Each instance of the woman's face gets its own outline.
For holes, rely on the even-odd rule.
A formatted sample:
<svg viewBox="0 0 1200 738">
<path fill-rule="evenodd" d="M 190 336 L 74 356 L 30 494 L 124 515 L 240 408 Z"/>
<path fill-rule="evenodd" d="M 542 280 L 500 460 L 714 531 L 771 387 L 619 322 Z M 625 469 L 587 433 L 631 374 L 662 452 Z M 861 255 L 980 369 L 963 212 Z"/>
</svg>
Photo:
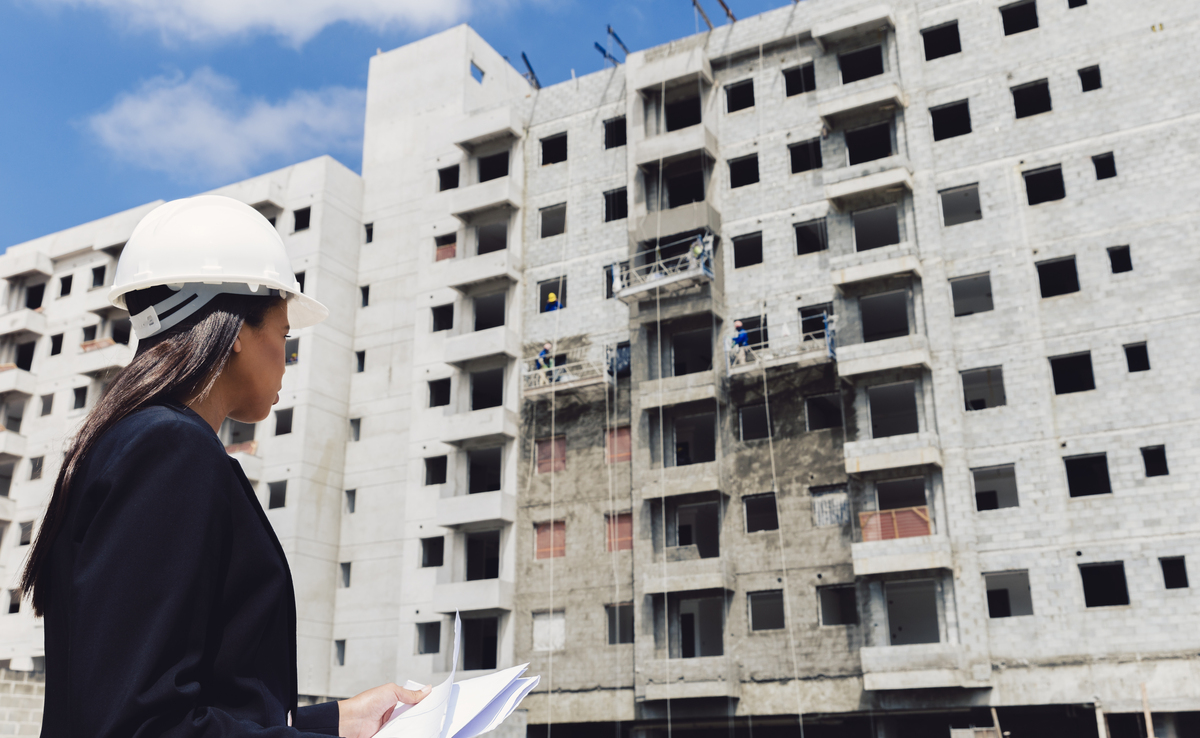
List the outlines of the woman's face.
<svg viewBox="0 0 1200 738">
<path fill-rule="evenodd" d="M 243 325 L 234 352 L 221 376 L 230 404 L 228 416 L 240 422 L 251 423 L 259 422 L 268 416 L 273 405 L 278 402 L 285 368 L 285 346 L 289 327 L 286 303 L 281 301 L 269 310 L 259 328 Z"/>
</svg>

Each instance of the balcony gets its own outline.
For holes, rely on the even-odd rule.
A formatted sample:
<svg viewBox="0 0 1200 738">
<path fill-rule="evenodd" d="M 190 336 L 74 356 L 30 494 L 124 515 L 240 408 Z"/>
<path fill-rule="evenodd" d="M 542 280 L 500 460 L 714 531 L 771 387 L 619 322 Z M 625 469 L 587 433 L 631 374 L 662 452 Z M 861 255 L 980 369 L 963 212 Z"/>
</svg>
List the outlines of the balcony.
<svg viewBox="0 0 1200 738">
<path fill-rule="evenodd" d="M 712 461 L 656 469 L 652 468 L 641 472 L 641 495 L 644 500 L 718 490 L 721 489 L 719 461 Z"/>
<path fill-rule="evenodd" d="M 229 458 L 237 462 L 248 479 L 252 482 L 262 481 L 262 473 L 263 461 L 258 456 L 258 441 L 245 441 L 245 442 L 231 444 L 225 447 L 225 453 L 229 454 Z"/>
<path fill-rule="evenodd" d="M 257 177 L 249 180 L 220 188 L 217 193 L 240 201 L 260 210 L 274 208 L 281 210 L 285 209 L 285 197 L 284 188 L 281 184 L 266 177 Z"/>
<path fill-rule="evenodd" d="M 922 274 L 920 262 L 916 254 L 916 247 L 911 241 L 830 258 L 831 280 L 835 286 L 842 287 L 848 285 L 880 280 L 898 276 L 910 275 L 920 278 Z"/>
<path fill-rule="evenodd" d="M 641 668 L 644 673 L 652 675 L 648 677 L 644 686 L 644 700 L 664 700 L 720 698 L 740 698 L 740 667 L 735 659 L 724 656 L 711 656 L 683 659 L 672 659 L 670 665 L 660 662 Z M 668 682 L 663 679 L 668 673 L 673 678 Z"/>
<path fill-rule="evenodd" d="M 833 20 L 815 25 L 812 30 L 812 37 L 822 50 L 833 44 L 855 40 L 870 34 L 888 30 L 896 26 L 889 6 L 873 6 L 851 14 L 843 14 Z"/>
<path fill-rule="evenodd" d="M 26 308 L 22 308 L 0 316 L 0 335 L 12 337 L 19 342 L 22 338 L 37 338 L 46 334 L 46 319 L 40 311 Z"/>
<path fill-rule="evenodd" d="M 637 142 L 635 149 L 635 163 L 639 166 L 650 164 L 661 164 L 666 165 L 684 156 L 704 152 L 710 160 L 717 160 L 719 148 L 716 136 L 707 123 L 700 124 L 652 136 Z"/>
<path fill-rule="evenodd" d="M 520 138 L 524 125 L 512 107 L 500 107 L 471 115 L 461 122 L 453 132 L 451 138 L 457 146 L 469 153 L 479 146 L 494 141 Z"/>
<path fill-rule="evenodd" d="M 975 680 L 964 668 L 964 650 L 960 644 L 934 643 L 893 646 L 864 647 L 859 650 L 864 677 L 864 689 L 872 691 L 973 687 L 989 687 L 988 680 Z"/>
<path fill-rule="evenodd" d="M 516 495 L 498 491 L 480 493 L 440 498 L 437 503 L 435 523 L 440 526 L 450 528 L 465 526 L 493 526 L 497 524 L 510 524 L 516 521 Z"/>
<path fill-rule="evenodd" d="M 476 285 L 501 280 L 517 283 L 521 275 L 516 255 L 512 249 L 503 249 L 490 253 L 460 258 L 444 259 L 422 269 L 422 282 L 430 287 L 447 286 L 463 292 Z"/>
<path fill-rule="evenodd" d="M 685 592 L 715 589 L 732 591 L 736 590 L 734 569 L 729 563 L 718 557 L 714 558 L 700 559 L 696 553 L 696 546 L 667 547 L 668 563 L 664 566 L 661 562 L 645 568 L 642 588 L 645 594 L 659 594 L 671 592 Z M 662 555 L 656 553 L 655 558 Z"/>
<path fill-rule="evenodd" d="M 706 201 L 699 201 L 668 209 L 651 211 L 637 220 L 633 239 L 640 242 L 666 238 L 676 234 L 705 229 L 712 233 L 719 233 L 721 226 L 721 215 Z"/>
<path fill-rule="evenodd" d="M 447 191 L 450 204 L 450 213 L 463 222 L 468 222 L 472 216 L 478 213 L 503 207 L 515 210 L 520 208 L 523 198 L 522 187 L 515 177 L 510 175 L 483 182 Z"/>
<path fill-rule="evenodd" d="M 833 129 L 848 118 L 890 109 L 902 108 L 906 106 L 906 98 L 897 84 L 892 80 L 879 84 L 878 80 L 895 79 L 895 73 L 849 85 L 818 91 L 817 99 L 818 103 L 817 112 L 828 128 Z M 869 85 L 869 89 L 854 90 L 850 88 Z"/>
<path fill-rule="evenodd" d="M 7 463 L 14 462 L 26 456 L 26 438 L 12 431 L 4 430 L 0 432 L 0 463 Z"/>
<path fill-rule="evenodd" d="M 443 360 L 447 363 L 457 365 L 480 359 L 501 355 L 518 359 L 521 355 L 521 346 L 518 334 L 507 326 L 496 327 L 455 336 L 446 340 L 443 351 Z"/>
<path fill-rule="evenodd" d="M 936 433 L 922 432 L 876 439 L 848 442 L 844 445 L 845 469 L 848 474 L 858 474 L 881 470 L 932 465 L 941 467 L 943 463 L 940 448 L 940 442 Z"/>
<path fill-rule="evenodd" d="M 101 315 L 107 315 L 111 312 L 117 312 L 123 315 L 125 312 L 111 304 L 108 298 L 111 288 L 107 287 L 92 288 L 83 294 L 84 310 Z"/>
<path fill-rule="evenodd" d="M 712 84 L 712 70 L 703 45 L 694 45 L 691 49 L 661 56 L 657 58 L 647 59 L 645 55 L 636 56 L 626 71 L 629 88 L 636 90 L 658 91 L 665 87 L 672 87 L 683 84 L 701 82 Z"/>
<path fill-rule="evenodd" d="M 839 346 L 837 370 L 840 377 L 851 377 L 896 369 L 919 367 L 929 369 L 931 365 L 930 353 L 926 336 L 922 334 L 913 334 L 895 338 L 849 345 Z"/>
<path fill-rule="evenodd" d="M 895 195 L 906 190 L 911 192 L 913 187 L 911 172 L 906 162 L 902 163 L 896 156 L 847 168 L 843 174 L 847 179 L 825 185 L 824 192 L 825 196 L 838 211 L 846 211 L 853 202 L 873 196 L 886 194 Z M 889 168 L 881 169 L 881 162 L 885 163 Z"/>
<path fill-rule="evenodd" d="M 33 396 L 36 391 L 36 378 L 29 372 L 18 368 L 13 364 L 0 364 L 0 395 L 12 393 L 27 396 Z"/>
<path fill-rule="evenodd" d="M 605 358 L 595 358 L 593 349 L 586 348 L 567 352 L 563 363 L 556 363 L 553 367 L 541 368 L 538 357 L 526 358 L 522 363 L 522 385 L 525 398 L 532 398 L 575 391 L 591 387 L 609 386 L 614 382 L 610 367 L 614 359 L 608 356 L 607 349 Z"/>
<path fill-rule="evenodd" d="M 110 373 L 114 373 L 127 365 L 134 355 L 134 351 L 129 345 L 116 343 L 111 337 L 83 342 L 80 346 L 82 354 L 75 360 L 75 368 L 78 373 L 94 377 L 100 377 Z"/>
<path fill-rule="evenodd" d="M 435 585 L 433 593 L 433 608 L 435 612 L 446 613 L 486 610 L 513 610 L 513 583 L 499 578 L 480 580 L 448 583 Z"/>
<path fill-rule="evenodd" d="M 889 573 L 953 568 L 953 558 L 949 541 L 945 535 L 934 534 L 928 507 L 921 507 L 859 513 L 859 524 L 863 541 L 851 544 L 855 576 L 865 576 Z"/>
<path fill-rule="evenodd" d="M 37 275 L 49 277 L 53 275 L 53 262 L 48 255 L 37 251 L 29 251 L 17 252 L 9 251 L 0 258 L 0 278 L 7 279 Z"/>
<path fill-rule="evenodd" d="M 637 390 L 640 407 L 645 410 L 703 400 L 715 400 L 719 398 L 720 390 L 717 372 L 711 370 L 706 372 L 697 372 L 681 376 L 664 378 L 656 380 L 646 380 L 638 383 Z"/>
<path fill-rule="evenodd" d="M 518 434 L 518 417 L 513 411 L 501 406 L 450 415 L 445 417 L 440 441 L 445 443 L 459 445 L 469 441 L 488 442 L 500 442 L 517 438 Z"/>
<path fill-rule="evenodd" d="M 702 251 L 699 255 L 692 255 L 690 247 L 688 253 L 669 257 L 637 266 L 622 263 L 617 279 L 621 286 L 616 292 L 616 297 L 627 304 L 653 299 L 657 295 L 668 296 L 698 285 L 711 283 L 714 277 L 710 239 L 700 239 Z M 708 207 L 704 202 L 665 212 L 669 213 L 697 206 Z"/>
</svg>

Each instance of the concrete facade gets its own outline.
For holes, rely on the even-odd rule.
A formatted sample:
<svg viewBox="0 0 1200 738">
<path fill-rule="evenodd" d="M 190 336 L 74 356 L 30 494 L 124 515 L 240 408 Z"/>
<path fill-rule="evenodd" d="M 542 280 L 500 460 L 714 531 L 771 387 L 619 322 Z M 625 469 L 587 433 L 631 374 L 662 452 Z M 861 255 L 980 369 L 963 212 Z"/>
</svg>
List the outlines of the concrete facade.
<svg viewBox="0 0 1200 738">
<path fill-rule="evenodd" d="M 1198 732 L 1197 638 L 1187 627 L 1200 602 L 1184 577 L 1200 552 L 1197 502 L 1187 486 L 1199 447 L 1200 410 L 1187 389 L 1200 259 L 1185 246 L 1198 225 L 1193 36 L 1200 19 L 1185 3 L 1046 0 L 1024 3 L 806 1 L 628 56 L 623 65 L 537 90 L 466 25 L 371 58 L 362 179 L 322 158 L 222 190 L 253 204 L 272 202 L 285 233 L 295 208 L 313 204 L 310 232 L 286 237 L 310 290 L 333 309 L 332 321 L 300 334 L 300 362 L 287 373 L 295 428 L 282 442 L 260 423 L 252 459 L 262 485 L 288 478 L 286 505 L 271 513 L 296 571 L 301 611 L 301 692 L 342 697 L 386 680 L 437 679 L 447 672 L 454 610 L 464 615 L 462 674 L 529 661 L 543 683 L 523 704 L 529 734 L 776 732 L 891 738 L 994 725 L 1015 735 L 1138 736 L 1144 695 L 1159 737 Z M 22 289 L 111 259 L 146 207 L 19 246 L 0 258 L 9 286 L 6 351 L 37 336 L 33 370 L 0 372 L 25 420 L 3 435 L 15 466 L 2 564 L 11 582 L 22 556 L 11 531 L 36 517 L 49 483 L 29 480 L 29 459 L 60 440 L 74 416 L 35 418 L 35 399 L 93 381 L 70 361 L 41 360 L 56 326 L 77 330 L 108 309 L 47 299 L 42 312 L 22 309 Z M 35 622 L 0 618 L 0 645 L 17 665 L 38 655 Z M 752 331 L 745 353 L 730 345 L 735 319 Z M 554 369 L 534 363 L 547 342 Z"/>
</svg>

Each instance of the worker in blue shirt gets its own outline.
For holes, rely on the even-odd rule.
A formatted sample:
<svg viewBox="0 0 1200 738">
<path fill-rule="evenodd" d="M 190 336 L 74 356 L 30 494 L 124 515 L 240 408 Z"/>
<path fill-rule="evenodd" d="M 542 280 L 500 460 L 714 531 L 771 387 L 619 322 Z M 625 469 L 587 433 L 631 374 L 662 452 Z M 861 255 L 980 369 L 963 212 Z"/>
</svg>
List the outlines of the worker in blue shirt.
<svg viewBox="0 0 1200 738">
<path fill-rule="evenodd" d="M 548 342 L 544 344 L 535 361 L 535 368 L 538 378 L 537 383 L 540 385 L 548 383 L 549 371 L 553 364 L 553 359 L 551 355 L 552 344 Z"/>
<path fill-rule="evenodd" d="M 749 343 L 748 333 L 743 329 L 743 324 L 740 320 L 734 322 L 735 335 L 731 339 L 732 346 L 734 351 L 733 364 L 745 364 L 747 349 Z"/>
<path fill-rule="evenodd" d="M 543 312 L 557 311 L 561 306 L 555 293 L 552 292 L 547 295 L 547 302 Z"/>
</svg>

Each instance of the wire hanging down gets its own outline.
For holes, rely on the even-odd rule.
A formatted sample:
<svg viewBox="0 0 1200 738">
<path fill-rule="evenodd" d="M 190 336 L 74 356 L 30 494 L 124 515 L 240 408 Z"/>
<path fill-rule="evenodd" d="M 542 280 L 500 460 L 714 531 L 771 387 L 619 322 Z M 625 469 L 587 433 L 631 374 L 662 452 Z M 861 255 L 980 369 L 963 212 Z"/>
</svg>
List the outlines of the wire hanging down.
<svg viewBox="0 0 1200 738">
<path fill-rule="evenodd" d="M 527 70 L 527 73 L 523 75 L 535 89 L 540 90 L 541 88 L 540 82 L 529 61 L 525 52 L 521 52 L 521 58 Z"/>
</svg>

